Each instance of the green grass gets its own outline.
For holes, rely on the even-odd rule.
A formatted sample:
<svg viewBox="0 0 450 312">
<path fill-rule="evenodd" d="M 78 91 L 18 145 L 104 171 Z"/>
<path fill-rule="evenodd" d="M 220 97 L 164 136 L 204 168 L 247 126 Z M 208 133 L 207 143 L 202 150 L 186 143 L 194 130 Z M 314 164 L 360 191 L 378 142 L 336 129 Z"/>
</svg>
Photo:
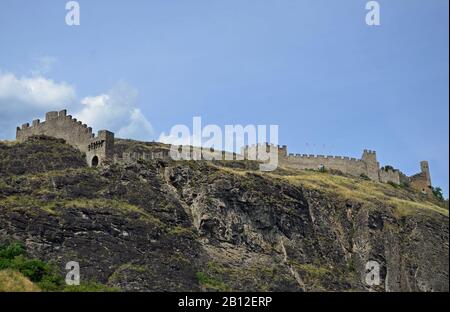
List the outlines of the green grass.
<svg viewBox="0 0 450 312">
<path fill-rule="evenodd" d="M 23 246 L 18 243 L 14 243 L 0 247 L 0 291 L 30 291 L 73 292 L 92 292 L 119 291 L 119 289 L 110 287 L 93 281 L 83 282 L 77 286 L 70 286 L 65 284 L 63 278 L 54 265 L 45 262 L 38 259 L 33 259 L 29 258 Z"/>
<path fill-rule="evenodd" d="M 64 292 L 119 292 L 120 290 L 121 289 L 115 287 L 111 287 L 95 282 L 81 282 L 80 285 L 65 285 L 63 289 L 61 290 Z"/>
<path fill-rule="evenodd" d="M 323 267 L 319 267 L 311 264 L 301 264 L 290 260 L 289 264 L 291 265 L 298 271 L 306 273 L 308 276 L 315 279 L 319 279 L 327 275 L 331 274 L 331 271 L 328 269 Z"/>
<path fill-rule="evenodd" d="M 420 196 L 421 194 L 397 185 L 393 186 L 389 184 L 380 183 L 363 179 L 353 178 L 310 171 L 302 171 L 292 171 L 290 175 L 285 175 L 281 176 L 274 174 L 268 174 L 269 176 L 306 188 L 332 194 L 343 199 L 350 199 L 377 206 L 381 203 L 394 209 L 394 214 L 401 216 L 405 216 L 420 212 L 429 214 L 438 213 L 448 217 L 449 213 L 448 209 L 441 207 L 434 201 L 427 197 Z"/>
<path fill-rule="evenodd" d="M 18 272 L 35 284 L 41 289 L 50 291 L 59 289 L 63 286 L 62 279 L 57 273 L 56 268 L 38 259 L 31 259 L 27 257 L 24 247 L 20 244 L 14 243 L 12 244 L 0 247 L 0 270 L 10 270 L 16 272 Z"/>
<path fill-rule="evenodd" d="M 13 209 L 30 209 L 27 211 L 32 211 L 32 209 L 39 209 L 53 215 L 58 214 L 58 210 L 67 208 L 90 209 L 110 209 L 125 214 L 137 214 L 145 222 L 147 222 L 159 227 L 163 227 L 163 223 L 157 218 L 147 212 L 143 209 L 135 205 L 133 205 L 125 201 L 116 199 L 95 198 L 61 199 L 55 199 L 50 201 L 45 199 L 39 199 L 33 196 L 27 195 L 13 195 L 0 199 L 0 207 L 3 207 Z"/>
<path fill-rule="evenodd" d="M 42 290 L 21 273 L 10 269 L 5 270 L 0 270 L 0 293 L 3 292 L 39 292 Z"/>
<path fill-rule="evenodd" d="M 196 231 L 192 228 L 188 227 L 185 227 L 178 225 L 169 229 L 168 233 L 169 235 L 182 236 L 196 237 L 197 235 Z"/>
<path fill-rule="evenodd" d="M 223 291 L 230 291 L 230 288 L 222 281 L 215 277 L 213 277 L 203 272 L 197 272 L 196 275 L 197 279 L 201 286 L 205 288 L 210 290 Z"/>
</svg>

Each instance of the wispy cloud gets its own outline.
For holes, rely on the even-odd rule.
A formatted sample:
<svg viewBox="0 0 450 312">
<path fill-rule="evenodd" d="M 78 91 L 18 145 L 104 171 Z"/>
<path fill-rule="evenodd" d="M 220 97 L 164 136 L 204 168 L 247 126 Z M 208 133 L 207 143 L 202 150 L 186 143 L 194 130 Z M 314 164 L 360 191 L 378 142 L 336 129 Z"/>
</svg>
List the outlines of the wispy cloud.
<svg viewBox="0 0 450 312">
<path fill-rule="evenodd" d="M 106 93 L 97 96 L 87 97 L 81 100 L 82 108 L 80 112 L 75 114 L 77 118 L 90 125 L 98 129 L 115 129 L 118 136 L 137 139 L 148 140 L 153 136 L 153 129 L 151 124 L 142 113 L 138 106 L 137 101 L 138 93 L 136 89 L 124 82 L 119 82 L 110 90 Z"/>
<path fill-rule="evenodd" d="M 138 105 L 138 93 L 136 89 L 124 82 L 120 82 L 103 94 L 80 98 L 76 94 L 75 87 L 65 82 L 56 82 L 39 74 L 28 76 L 18 77 L 12 73 L 4 73 L 0 71 L 0 137 L 9 139 L 13 138 L 16 126 L 37 117 L 43 117 L 45 112 L 67 108 L 70 113 L 97 130 L 106 129 L 116 132 L 117 136 L 145 140 L 150 140 L 154 132 L 151 124 L 143 114 Z"/>
<path fill-rule="evenodd" d="M 35 76 L 38 75 L 45 75 L 49 74 L 57 63 L 57 58 L 50 56 L 40 56 L 42 57 L 38 57 L 34 58 L 35 64 L 34 68 L 30 71 L 31 75 Z"/>
</svg>

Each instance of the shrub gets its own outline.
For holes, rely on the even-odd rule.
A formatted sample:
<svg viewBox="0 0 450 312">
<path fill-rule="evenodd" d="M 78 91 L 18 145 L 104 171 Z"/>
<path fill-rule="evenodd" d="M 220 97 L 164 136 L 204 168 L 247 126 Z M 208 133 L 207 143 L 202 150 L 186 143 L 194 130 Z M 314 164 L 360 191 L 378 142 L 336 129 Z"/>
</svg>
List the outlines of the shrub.
<svg viewBox="0 0 450 312">
<path fill-rule="evenodd" d="M 73 286 L 66 285 L 63 290 L 65 292 L 116 292 L 120 291 L 120 289 L 107 286 L 99 283 L 93 282 L 88 282 L 86 283 L 81 283 L 81 284 L 77 286 L 73 285 Z"/>
<path fill-rule="evenodd" d="M 41 290 L 38 286 L 33 283 L 22 274 L 19 272 L 8 269 L 0 271 L 0 293 L 3 292 L 38 292 Z"/>
<path fill-rule="evenodd" d="M 370 179 L 367 175 L 363 173 L 363 174 L 360 175 L 360 178 L 364 180 L 370 180 Z"/>
<path fill-rule="evenodd" d="M 439 187 L 432 187 L 432 191 L 435 197 L 442 201 L 444 201 L 444 198 L 442 189 Z"/>
<path fill-rule="evenodd" d="M 0 246 L 0 271 L 8 271 L 17 272 L 27 278 L 38 286 L 42 291 L 76 291 L 80 292 L 107 291 L 119 291 L 115 288 L 111 288 L 101 284 L 93 282 L 83 283 L 78 286 L 69 286 L 65 285 L 63 278 L 59 273 L 57 268 L 53 265 L 42 261 L 38 259 L 29 259 L 26 254 L 24 247 L 20 244 L 15 243 L 5 246 Z"/>
<path fill-rule="evenodd" d="M 397 188 L 400 186 L 394 182 L 390 181 L 389 181 L 386 183 L 392 186 L 392 187 Z"/>
<path fill-rule="evenodd" d="M 5 246 L 0 246 L 0 259 L 7 259 L 11 260 L 15 258 L 17 256 L 25 254 L 25 250 L 21 244 L 17 243 L 15 243 Z"/>
<path fill-rule="evenodd" d="M 204 288 L 220 291 L 230 291 L 229 287 L 224 284 L 224 282 L 216 278 L 210 276 L 202 272 L 198 272 L 197 271 L 196 276 L 201 286 L 206 287 Z"/>
</svg>

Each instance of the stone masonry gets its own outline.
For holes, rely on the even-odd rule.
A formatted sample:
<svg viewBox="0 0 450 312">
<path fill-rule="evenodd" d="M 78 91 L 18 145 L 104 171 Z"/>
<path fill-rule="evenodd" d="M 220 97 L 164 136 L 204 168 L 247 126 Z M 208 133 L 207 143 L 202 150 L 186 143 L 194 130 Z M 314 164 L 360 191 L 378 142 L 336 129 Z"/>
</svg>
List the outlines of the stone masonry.
<svg viewBox="0 0 450 312">
<path fill-rule="evenodd" d="M 31 127 L 28 122 L 17 128 L 16 133 L 16 140 L 23 141 L 32 136 L 43 135 L 63 139 L 69 144 L 77 148 L 86 155 L 86 160 L 89 166 L 95 166 L 99 165 L 107 159 L 113 158 L 114 142 L 114 133 L 106 130 L 99 131 L 96 137 L 91 128 L 66 113 L 66 109 L 59 112 L 54 111 L 46 113 L 45 121 L 41 122 L 39 119 L 33 120 Z"/>
<path fill-rule="evenodd" d="M 431 194 L 432 187 L 428 161 L 420 162 L 421 172 L 409 177 L 400 171 L 389 166 L 380 168 L 375 151 L 364 150 L 361 159 L 338 156 L 333 156 L 298 154 L 288 154 L 287 145 L 276 146 L 265 144 L 246 146 L 242 149 L 241 153 L 244 158 L 251 154 L 256 154 L 259 149 L 265 148 L 267 152 L 270 147 L 276 148 L 278 152 L 278 158 L 279 164 L 289 168 L 298 169 L 318 169 L 322 168 L 340 171 L 357 177 L 364 176 L 376 182 L 399 184 L 407 183 L 416 189 L 424 193 Z M 108 160 L 115 162 L 128 162 L 135 157 L 127 154 L 121 157 L 114 155 L 114 133 L 106 130 L 100 130 L 96 137 L 91 128 L 69 115 L 65 109 L 59 112 L 55 111 L 46 113 L 46 120 L 42 122 L 38 119 L 34 120 L 31 126 L 27 122 L 16 129 L 16 140 L 23 141 L 32 136 L 43 135 L 63 139 L 69 144 L 77 148 L 86 155 L 86 160 L 89 166 L 97 166 Z M 152 155 L 149 159 L 169 157 L 167 152 L 161 155 Z"/>
<path fill-rule="evenodd" d="M 361 159 L 352 158 L 348 157 L 300 154 L 288 154 L 287 145 L 279 146 L 272 145 L 272 147 L 278 149 L 278 155 L 279 163 L 287 168 L 300 169 L 319 169 L 323 168 L 338 171 L 358 177 L 365 176 L 374 181 L 385 183 L 389 183 L 400 184 L 405 183 L 409 184 L 416 189 L 424 193 L 431 194 L 431 181 L 428 162 L 423 160 L 420 164 L 421 168 L 421 172 L 410 177 L 407 176 L 400 171 L 389 166 L 381 168 L 376 155 L 376 151 L 364 150 Z M 245 146 L 241 152 L 242 155 L 256 154 L 258 149 L 265 148 L 268 152 L 270 145 L 266 143 L 257 145 Z"/>
</svg>

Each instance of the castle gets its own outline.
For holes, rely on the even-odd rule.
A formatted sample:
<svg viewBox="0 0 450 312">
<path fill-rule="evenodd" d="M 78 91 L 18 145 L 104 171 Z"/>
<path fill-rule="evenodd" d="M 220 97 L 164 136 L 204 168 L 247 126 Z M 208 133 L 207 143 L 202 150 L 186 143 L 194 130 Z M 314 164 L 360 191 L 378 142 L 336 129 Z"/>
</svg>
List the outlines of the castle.
<svg viewBox="0 0 450 312">
<path fill-rule="evenodd" d="M 299 169 L 327 169 L 334 170 L 358 177 L 364 176 L 371 180 L 384 183 L 408 184 L 423 193 L 431 194 L 432 187 L 428 162 L 423 160 L 420 164 L 421 172 L 411 176 L 407 176 L 399 170 L 388 166 L 381 168 L 377 160 L 376 151 L 364 150 L 361 159 L 337 156 L 332 156 L 297 154 L 288 154 L 286 145 L 280 146 L 271 146 L 266 144 L 246 146 L 240 151 L 246 160 L 249 153 L 256 153 L 258 149 L 264 148 L 267 150 L 271 147 L 278 148 L 278 163 L 288 168 Z M 91 128 L 69 115 L 65 109 L 59 112 L 54 111 L 46 113 L 45 121 L 41 122 L 39 119 L 33 120 L 32 125 L 26 123 L 16 129 L 16 140 L 20 142 L 25 141 L 28 137 L 43 135 L 63 139 L 69 144 L 77 148 L 86 155 L 87 164 L 94 167 L 100 165 L 106 160 L 111 160 L 115 162 L 126 162 L 136 160 L 139 156 L 127 154 L 120 157 L 114 153 L 114 133 L 106 130 L 99 130 L 96 137 Z M 169 154 L 165 152 L 156 157 L 168 158 Z M 154 159 L 153 155 L 147 159 Z"/>
<path fill-rule="evenodd" d="M 77 148 L 86 155 L 86 160 L 89 166 L 96 166 L 100 164 L 105 160 L 113 157 L 114 145 L 114 133 L 106 130 L 99 131 L 96 137 L 91 128 L 69 115 L 65 109 L 59 112 L 54 111 L 46 113 L 45 121 L 41 122 L 39 119 L 33 120 L 32 125 L 26 123 L 16 129 L 16 140 L 20 142 L 25 140 L 29 137 L 34 136 L 44 135 L 52 137 L 64 139 L 69 144 Z"/>
<path fill-rule="evenodd" d="M 381 168 L 376 156 L 376 151 L 364 150 L 361 159 L 338 156 L 310 155 L 304 154 L 289 154 L 286 145 L 280 146 L 265 144 L 246 146 L 241 150 L 241 154 L 246 158 L 250 154 L 256 155 L 259 149 L 265 149 L 269 151 L 270 147 L 278 149 L 278 158 L 279 164 L 285 167 L 295 169 L 326 169 L 338 171 L 357 177 L 366 177 L 373 181 L 385 183 L 404 184 L 410 185 L 417 190 L 423 193 L 432 194 L 432 187 L 428 161 L 420 161 L 421 172 L 409 177 L 397 169 L 387 166 Z"/>
</svg>

